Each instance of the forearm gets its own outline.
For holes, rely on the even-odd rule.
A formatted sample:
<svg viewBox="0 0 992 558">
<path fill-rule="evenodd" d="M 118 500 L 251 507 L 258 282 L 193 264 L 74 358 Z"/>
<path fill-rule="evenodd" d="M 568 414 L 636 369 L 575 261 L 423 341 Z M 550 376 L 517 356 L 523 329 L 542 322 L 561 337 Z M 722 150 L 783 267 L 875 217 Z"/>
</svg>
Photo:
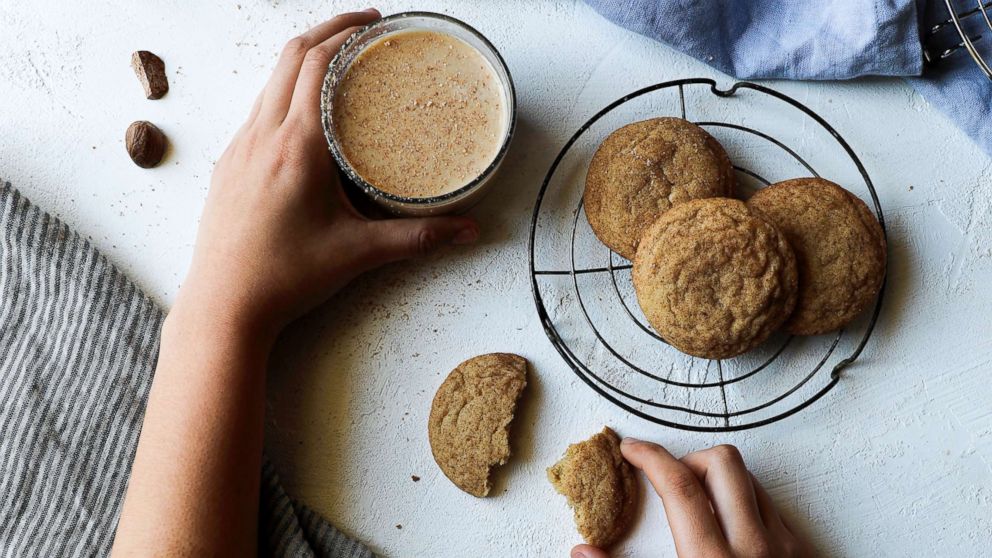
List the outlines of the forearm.
<svg viewBox="0 0 992 558">
<path fill-rule="evenodd" d="M 341 15 L 321 24 L 289 42 L 247 121 L 216 163 L 200 224 L 190 274 L 163 330 L 161 351 L 115 542 L 116 554 L 254 554 L 256 545 L 260 466 L 263 437 L 265 370 L 271 346 L 280 327 L 320 303 L 357 275 L 386 263 L 424 255 L 447 244 L 468 244 L 478 239 L 478 226 L 467 217 L 368 220 L 349 203 L 320 129 L 320 92 L 328 64 L 353 32 L 381 17 L 375 9 Z"/>
<path fill-rule="evenodd" d="M 255 552 L 260 468 L 263 437 L 265 368 L 272 341 L 267 335 L 257 334 L 222 309 L 201 303 L 203 298 L 182 295 L 163 327 L 161 350 L 115 542 L 115 554 L 179 553 L 248 555 Z"/>
</svg>

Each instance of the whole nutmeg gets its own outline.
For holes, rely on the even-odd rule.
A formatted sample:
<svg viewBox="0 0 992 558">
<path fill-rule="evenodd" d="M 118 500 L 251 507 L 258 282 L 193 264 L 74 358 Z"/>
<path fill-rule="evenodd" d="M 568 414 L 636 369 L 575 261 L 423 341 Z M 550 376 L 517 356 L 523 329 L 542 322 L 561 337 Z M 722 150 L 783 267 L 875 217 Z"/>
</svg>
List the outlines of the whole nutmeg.
<svg viewBox="0 0 992 558">
<path fill-rule="evenodd" d="M 163 132 L 152 123 L 145 121 L 135 121 L 127 129 L 125 139 L 127 150 L 133 162 L 141 168 L 153 168 L 161 161 L 167 146 L 167 139 Z"/>
</svg>

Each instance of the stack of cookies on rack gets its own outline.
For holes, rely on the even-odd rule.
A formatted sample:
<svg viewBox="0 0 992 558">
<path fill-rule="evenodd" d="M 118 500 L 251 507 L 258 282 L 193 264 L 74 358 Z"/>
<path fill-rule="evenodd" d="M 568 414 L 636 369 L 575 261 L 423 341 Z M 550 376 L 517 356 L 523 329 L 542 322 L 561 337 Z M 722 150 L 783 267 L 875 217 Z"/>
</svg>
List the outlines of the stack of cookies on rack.
<svg viewBox="0 0 992 558">
<path fill-rule="evenodd" d="M 616 130 L 603 141 L 590 162 L 583 199 L 586 214 L 594 234 L 613 251 L 633 262 L 633 283 L 638 302 L 649 323 L 664 340 L 684 353 L 703 358 L 726 359 L 754 349 L 780 327 L 795 335 L 815 335 L 838 330 L 858 316 L 874 300 L 885 278 L 886 247 L 883 229 L 863 201 L 840 186 L 822 178 L 793 178 L 762 188 L 745 202 L 735 199 L 736 182 L 734 168 L 723 146 L 703 129 L 681 118 L 663 117 L 637 122 Z"/>
</svg>

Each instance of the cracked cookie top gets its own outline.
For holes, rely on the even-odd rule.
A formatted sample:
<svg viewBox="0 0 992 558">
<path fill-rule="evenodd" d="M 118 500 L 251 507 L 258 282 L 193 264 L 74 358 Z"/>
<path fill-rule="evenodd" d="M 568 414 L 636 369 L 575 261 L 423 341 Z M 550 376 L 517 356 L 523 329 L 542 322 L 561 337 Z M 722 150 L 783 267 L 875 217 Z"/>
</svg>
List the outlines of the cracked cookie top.
<svg viewBox="0 0 992 558">
<path fill-rule="evenodd" d="M 629 259 L 633 259 L 644 230 L 673 205 L 695 199 L 732 195 L 735 183 L 734 171 L 728 156 L 720 144 L 700 127 L 680 118 L 664 117 L 632 123 L 612 132 L 599 147 L 591 160 L 586 179 L 583 201 L 588 221 L 597 237 L 612 250 Z"/>
<path fill-rule="evenodd" d="M 434 458 L 446 476 L 463 491 L 478 497 L 485 497 L 490 491 L 489 473 L 494 466 L 505 464 L 510 455 L 509 429 L 517 402 L 526 384 L 527 361 L 523 357 L 505 353 L 493 353 L 474 357 L 462 363 L 451 372 L 438 389 L 434 397 L 428 423 L 428 436 Z"/>
<path fill-rule="evenodd" d="M 796 309 L 786 324 L 786 329 L 791 333 L 801 335 L 817 335 L 842 328 L 871 304 L 882 285 L 886 266 L 886 244 L 881 226 L 863 201 L 835 183 L 821 178 L 798 178 L 777 183 L 758 191 L 747 203 L 749 207 L 765 215 L 782 231 L 795 253 L 799 275 L 799 288 Z"/>
<path fill-rule="evenodd" d="M 797 289 L 797 271 L 795 257 L 783 234 L 765 217 L 751 210 L 741 201 L 723 198 L 692 200 L 675 206 L 659 218 L 645 233 L 634 260 L 633 282 L 639 304 L 648 320 L 662 338 L 681 351 L 697 357 L 720 359 L 736 356 L 760 344 L 789 317 L 795 304 Z"/>
</svg>

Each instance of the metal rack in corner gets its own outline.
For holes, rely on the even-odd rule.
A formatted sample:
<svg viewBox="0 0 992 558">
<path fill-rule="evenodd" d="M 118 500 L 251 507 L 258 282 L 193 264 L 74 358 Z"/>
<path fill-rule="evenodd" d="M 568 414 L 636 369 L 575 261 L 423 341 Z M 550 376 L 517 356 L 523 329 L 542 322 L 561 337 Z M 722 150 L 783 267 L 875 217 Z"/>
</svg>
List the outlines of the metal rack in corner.
<svg viewBox="0 0 992 558">
<path fill-rule="evenodd" d="M 969 1 L 944 0 L 947 10 L 948 17 L 924 30 L 922 39 L 924 60 L 928 66 L 937 66 L 947 59 L 965 52 L 970 56 L 988 78 L 992 81 L 992 6 L 992 2 L 977 0 L 973 3 Z"/>
</svg>

